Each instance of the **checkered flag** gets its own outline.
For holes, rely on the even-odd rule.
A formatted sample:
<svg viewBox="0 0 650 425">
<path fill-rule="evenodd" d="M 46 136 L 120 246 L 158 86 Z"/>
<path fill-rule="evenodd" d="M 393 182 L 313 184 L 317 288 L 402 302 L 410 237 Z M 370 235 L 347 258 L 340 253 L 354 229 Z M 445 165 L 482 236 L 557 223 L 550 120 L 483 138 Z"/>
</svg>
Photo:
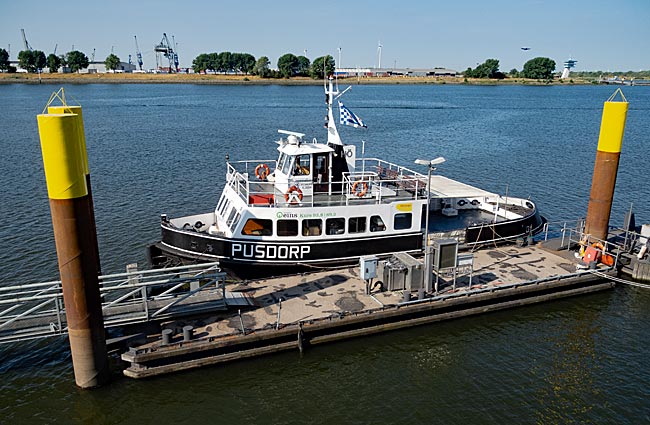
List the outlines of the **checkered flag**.
<svg viewBox="0 0 650 425">
<path fill-rule="evenodd" d="M 357 128 L 361 127 L 366 128 L 368 127 L 362 122 L 362 120 L 346 107 L 339 100 L 340 122 L 341 125 L 348 125 Z"/>
</svg>

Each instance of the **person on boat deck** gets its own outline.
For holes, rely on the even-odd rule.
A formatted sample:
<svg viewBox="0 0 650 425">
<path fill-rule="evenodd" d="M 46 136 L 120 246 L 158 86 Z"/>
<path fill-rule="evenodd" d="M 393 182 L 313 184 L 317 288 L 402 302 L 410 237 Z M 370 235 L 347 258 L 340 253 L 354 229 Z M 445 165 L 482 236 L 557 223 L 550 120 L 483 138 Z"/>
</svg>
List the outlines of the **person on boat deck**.
<svg viewBox="0 0 650 425">
<path fill-rule="evenodd" d="M 295 161 L 294 175 L 309 175 L 310 173 L 309 169 L 310 169 L 310 155 L 297 155 Z"/>
</svg>

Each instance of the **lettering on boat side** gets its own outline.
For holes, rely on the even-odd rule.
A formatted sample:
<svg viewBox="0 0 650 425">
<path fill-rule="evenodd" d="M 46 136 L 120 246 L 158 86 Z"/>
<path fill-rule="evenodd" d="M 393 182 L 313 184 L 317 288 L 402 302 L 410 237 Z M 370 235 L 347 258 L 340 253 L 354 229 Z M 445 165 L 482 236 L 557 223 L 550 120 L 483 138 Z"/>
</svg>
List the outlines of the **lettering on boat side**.
<svg viewBox="0 0 650 425">
<path fill-rule="evenodd" d="M 298 218 L 298 215 L 294 213 L 284 212 L 278 212 L 276 215 L 277 218 L 281 219 L 285 218 L 286 219 L 294 218 Z"/>
<path fill-rule="evenodd" d="M 330 212 L 308 213 L 301 213 L 299 214 L 287 212 L 277 212 L 275 217 L 279 219 L 312 218 L 318 218 L 335 217 L 337 212 Z"/>
<path fill-rule="evenodd" d="M 304 259 L 306 255 L 310 253 L 311 247 L 309 246 L 266 245 L 243 244 L 239 243 L 232 243 L 231 254 L 233 258 L 243 258 L 270 259 Z"/>
</svg>

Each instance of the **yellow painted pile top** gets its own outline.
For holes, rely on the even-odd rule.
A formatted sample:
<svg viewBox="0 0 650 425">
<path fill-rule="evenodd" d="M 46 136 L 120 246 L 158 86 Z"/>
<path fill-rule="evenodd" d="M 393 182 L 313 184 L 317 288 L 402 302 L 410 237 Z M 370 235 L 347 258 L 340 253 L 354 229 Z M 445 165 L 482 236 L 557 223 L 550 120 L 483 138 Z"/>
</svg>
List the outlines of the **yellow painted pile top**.
<svg viewBox="0 0 650 425">
<path fill-rule="evenodd" d="M 41 114 L 37 116 L 48 193 L 49 199 L 73 199 L 82 197 L 88 194 L 84 169 L 84 160 L 82 156 L 81 142 L 79 138 L 78 121 L 80 117 L 76 114 L 66 113 L 62 114 Z"/>
<path fill-rule="evenodd" d="M 87 153 L 85 136 L 85 132 L 83 120 L 82 107 L 80 106 L 74 106 L 65 105 L 61 106 L 47 106 L 48 114 L 76 114 L 77 116 L 78 124 L 77 122 L 80 142 L 81 140 L 80 146 L 82 150 L 82 156 L 84 163 L 84 172 L 86 175 L 89 174 L 88 158 Z"/>
<path fill-rule="evenodd" d="M 620 153 L 621 151 L 627 112 L 629 103 L 625 102 L 618 102 L 608 101 L 604 103 L 599 139 L 597 150 L 603 152 L 616 153 Z"/>
</svg>

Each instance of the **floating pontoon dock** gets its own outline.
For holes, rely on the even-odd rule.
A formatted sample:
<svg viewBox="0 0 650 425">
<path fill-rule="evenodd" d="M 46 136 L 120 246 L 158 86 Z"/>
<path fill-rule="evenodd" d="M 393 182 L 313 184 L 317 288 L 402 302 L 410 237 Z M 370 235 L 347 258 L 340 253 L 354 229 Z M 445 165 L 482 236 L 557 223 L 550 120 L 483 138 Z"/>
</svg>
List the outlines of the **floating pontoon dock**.
<svg viewBox="0 0 650 425">
<path fill-rule="evenodd" d="M 232 291 L 237 291 L 249 298 L 254 307 L 205 315 L 195 319 L 169 321 L 162 324 L 161 334 L 151 335 L 147 343 L 131 347 L 121 358 L 131 365 L 123 371 L 127 377 L 142 378 L 288 350 L 302 351 L 309 346 L 454 318 L 525 305 L 612 288 L 614 283 L 603 279 L 603 272 L 612 273 L 612 269 L 590 270 L 576 270 L 577 261 L 572 251 L 547 249 L 537 245 L 528 247 L 508 246 L 483 249 L 473 253 L 473 267 L 463 275 L 442 277 L 437 295 L 418 299 L 418 293 L 406 295 L 404 291 L 382 291 L 372 285 L 367 294 L 366 281 L 359 279 L 359 266 L 318 272 L 239 283 Z"/>
</svg>

